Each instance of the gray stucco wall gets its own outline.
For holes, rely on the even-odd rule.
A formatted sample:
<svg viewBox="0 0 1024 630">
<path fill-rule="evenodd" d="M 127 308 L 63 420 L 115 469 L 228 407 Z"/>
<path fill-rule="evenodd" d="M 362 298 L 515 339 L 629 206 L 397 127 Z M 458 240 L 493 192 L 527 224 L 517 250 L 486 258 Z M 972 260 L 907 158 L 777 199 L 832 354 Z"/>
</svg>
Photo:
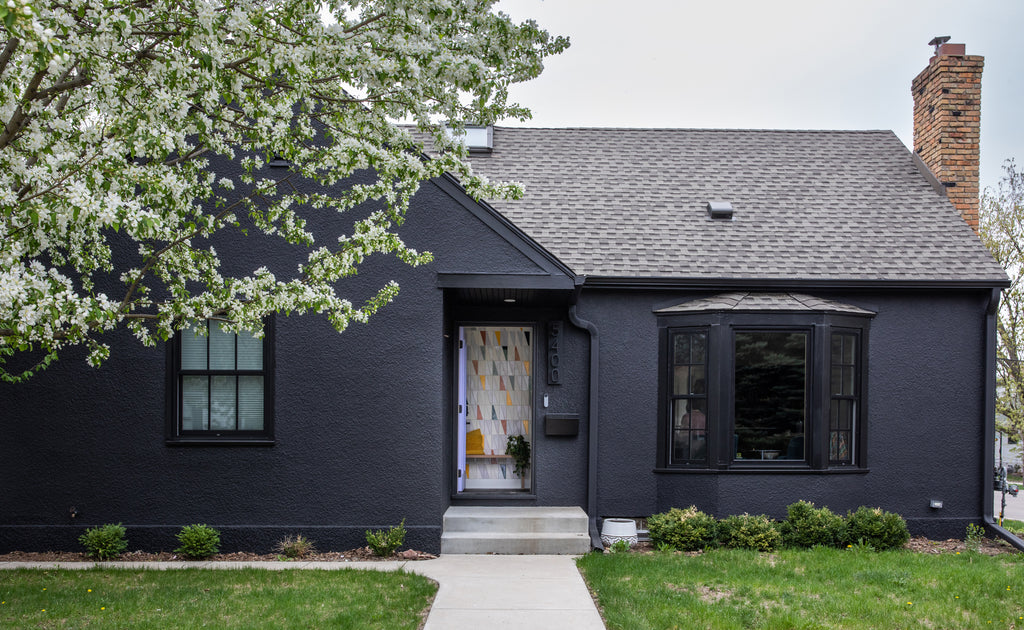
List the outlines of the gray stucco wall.
<svg viewBox="0 0 1024 630">
<path fill-rule="evenodd" d="M 145 348 L 124 332 L 109 335 L 113 356 L 100 370 L 89 368 L 75 351 L 25 385 L 0 385 L 0 549 L 78 549 L 77 538 L 84 527 L 118 521 L 128 526 L 131 548 L 170 549 L 177 545 L 172 535 L 183 525 L 202 521 L 223 530 L 223 548 L 267 551 L 286 534 L 303 533 L 316 541 L 321 549 L 344 549 L 364 545 L 364 530 L 406 522 L 408 547 L 437 551 L 442 514 L 449 503 L 450 407 L 450 326 L 442 290 L 436 288 L 436 272 L 536 272 L 536 266 L 432 183 L 422 188 L 402 233 L 410 246 L 435 253 L 437 263 L 414 269 L 379 254 L 365 263 L 361 275 L 344 282 L 348 295 L 367 296 L 389 278 L 402 286 L 398 298 L 364 325 L 355 323 L 339 336 L 320 315 L 276 317 L 275 446 L 165 446 L 165 347 Z M 244 271 L 263 264 L 282 274 L 295 269 L 295 260 L 276 242 L 225 238 L 218 241 L 218 253 Z M 538 475 L 548 468 L 559 447 L 538 456 Z M 314 217 L 314 228 L 345 222 L 335 215 Z M 552 500 L 570 500 L 565 493 Z"/>
<path fill-rule="evenodd" d="M 100 370 L 92 370 L 75 351 L 25 385 L 0 385 L 0 549 L 77 549 L 83 527 L 119 521 L 127 525 L 132 548 L 170 549 L 177 545 L 172 535 L 183 525 L 202 521 L 223 530 L 224 548 L 266 551 L 286 534 L 304 533 L 325 550 L 364 545 L 364 530 L 406 522 L 409 547 L 437 551 L 443 512 L 453 500 L 454 337 L 460 324 L 535 323 L 534 493 L 516 504 L 587 506 L 588 334 L 568 324 L 567 295 L 553 292 L 526 305 L 481 306 L 437 287 L 436 273 L 535 273 L 538 267 L 434 184 L 423 187 L 402 233 L 410 246 L 435 253 L 435 263 L 414 270 L 384 256 L 368 260 L 360 276 L 344 282 L 354 295 L 368 295 L 386 279 L 396 279 L 402 288 L 397 299 L 364 325 L 355 324 L 339 336 L 321 316 L 276 317 L 275 445 L 270 447 L 165 446 L 165 349 L 145 349 L 125 333 L 111 334 L 112 357 Z M 579 316 L 596 324 L 600 337 L 598 516 L 641 516 L 692 503 L 719 516 L 745 512 L 784 516 L 785 505 L 803 498 L 842 512 L 864 504 L 901 512 L 916 532 L 939 536 L 962 536 L 966 523 L 982 519 L 984 328 L 988 291 L 807 292 L 874 310 L 868 358 L 868 471 L 849 474 L 745 472 L 686 474 L 654 472 L 657 457 L 659 333 L 653 309 L 700 296 L 693 292 L 587 290 L 580 296 Z M 241 270 L 263 265 L 288 274 L 295 265 L 278 244 L 227 239 L 217 248 L 227 260 L 235 250 Z M 563 321 L 563 384 L 548 385 L 543 373 L 546 324 Z M 580 413 L 580 434 L 570 438 L 543 435 L 544 413 Z M 942 511 L 927 507 L 932 498 L 945 501 Z M 315 222 L 344 223 L 326 215 Z"/>
</svg>

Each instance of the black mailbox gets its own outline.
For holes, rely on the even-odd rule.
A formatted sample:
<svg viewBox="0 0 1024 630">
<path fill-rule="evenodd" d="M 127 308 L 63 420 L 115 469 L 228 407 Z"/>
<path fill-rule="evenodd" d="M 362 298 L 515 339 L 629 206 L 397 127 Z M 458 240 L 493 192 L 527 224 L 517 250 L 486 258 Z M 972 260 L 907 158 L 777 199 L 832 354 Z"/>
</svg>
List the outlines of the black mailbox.
<svg viewBox="0 0 1024 630">
<path fill-rule="evenodd" d="M 579 414 L 545 414 L 545 436 L 577 436 L 579 433 Z"/>
</svg>

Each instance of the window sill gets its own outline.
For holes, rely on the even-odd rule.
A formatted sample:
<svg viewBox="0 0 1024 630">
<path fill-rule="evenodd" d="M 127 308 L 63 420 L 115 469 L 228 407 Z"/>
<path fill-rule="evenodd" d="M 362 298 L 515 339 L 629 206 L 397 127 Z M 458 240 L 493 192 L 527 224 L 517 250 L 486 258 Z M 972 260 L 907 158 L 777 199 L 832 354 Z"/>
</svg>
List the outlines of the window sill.
<svg viewBox="0 0 1024 630">
<path fill-rule="evenodd" d="M 189 437 L 184 438 L 177 438 L 164 440 L 167 446 L 274 446 L 276 442 L 274 439 L 262 438 L 241 438 L 229 437 L 225 438 Z"/>
<path fill-rule="evenodd" d="M 694 468 L 655 468 L 652 472 L 659 474 L 711 474 L 715 475 L 724 474 L 746 474 L 821 475 L 844 474 L 866 474 L 870 472 L 869 468 L 850 467 L 840 468 L 816 469 L 805 467 L 796 468 L 792 467 L 758 466 L 744 466 L 724 469 Z"/>
</svg>

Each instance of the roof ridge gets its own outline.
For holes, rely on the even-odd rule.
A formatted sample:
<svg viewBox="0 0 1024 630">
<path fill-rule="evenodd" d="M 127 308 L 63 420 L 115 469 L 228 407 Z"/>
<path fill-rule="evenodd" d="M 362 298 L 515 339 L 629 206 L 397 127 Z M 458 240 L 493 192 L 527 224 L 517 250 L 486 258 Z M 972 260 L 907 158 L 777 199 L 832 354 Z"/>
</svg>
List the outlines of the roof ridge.
<svg viewBox="0 0 1024 630">
<path fill-rule="evenodd" d="M 613 131 L 648 132 L 652 131 L 677 132 L 740 133 L 813 133 L 841 134 L 846 133 L 854 134 L 895 133 L 890 129 L 796 129 L 764 128 L 710 128 L 688 127 L 623 127 L 577 126 L 564 127 L 550 126 L 516 126 L 494 125 L 493 129 L 507 131 L 511 130 L 534 131 L 583 131 L 606 132 Z"/>
</svg>

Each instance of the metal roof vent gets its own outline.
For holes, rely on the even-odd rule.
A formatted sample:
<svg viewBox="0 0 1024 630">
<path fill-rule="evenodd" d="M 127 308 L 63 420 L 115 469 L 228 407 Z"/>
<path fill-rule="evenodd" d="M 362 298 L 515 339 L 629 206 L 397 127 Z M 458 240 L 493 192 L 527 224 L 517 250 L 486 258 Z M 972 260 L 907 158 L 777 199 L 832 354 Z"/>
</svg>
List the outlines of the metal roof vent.
<svg viewBox="0 0 1024 630">
<path fill-rule="evenodd" d="M 493 151 L 493 126 L 489 125 L 465 125 L 465 131 L 456 131 L 446 126 L 445 131 L 449 136 L 462 142 L 471 153 L 489 153 Z"/>
<path fill-rule="evenodd" d="M 717 220 L 732 220 L 734 211 L 730 202 L 724 201 L 709 201 L 707 204 L 707 210 L 710 218 Z"/>
</svg>

